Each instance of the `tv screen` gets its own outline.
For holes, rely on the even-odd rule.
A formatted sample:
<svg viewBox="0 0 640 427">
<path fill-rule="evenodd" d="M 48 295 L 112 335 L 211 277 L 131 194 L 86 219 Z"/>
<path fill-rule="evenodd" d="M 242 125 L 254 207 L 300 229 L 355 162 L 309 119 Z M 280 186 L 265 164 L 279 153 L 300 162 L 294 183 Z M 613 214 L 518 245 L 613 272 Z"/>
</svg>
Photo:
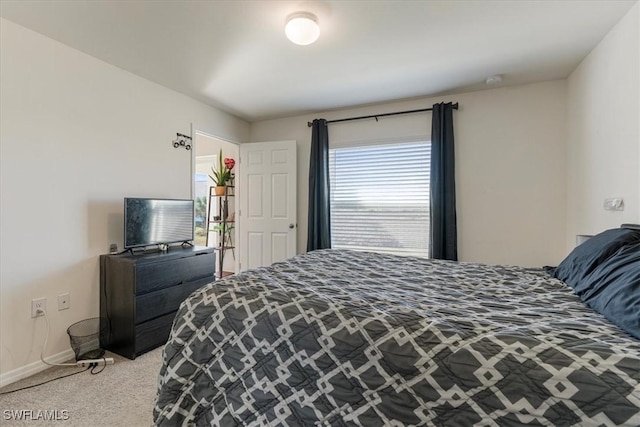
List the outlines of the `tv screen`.
<svg viewBox="0 0 640 427">
<path fill-rule="evenodd" d="M 139 198 L 124 198 L 124 245 L 125 249 L 163 243 L 171 243 L 192 241 L 194 237 L 194 204 L 193 200 Z"/>
</svg>

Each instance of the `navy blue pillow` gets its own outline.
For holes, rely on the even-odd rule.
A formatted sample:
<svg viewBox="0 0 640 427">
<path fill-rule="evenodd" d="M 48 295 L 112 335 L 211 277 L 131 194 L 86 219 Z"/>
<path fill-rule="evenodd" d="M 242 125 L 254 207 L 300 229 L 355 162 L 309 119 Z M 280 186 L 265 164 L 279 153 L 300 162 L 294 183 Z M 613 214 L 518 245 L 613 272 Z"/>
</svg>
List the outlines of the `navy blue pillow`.
<svg viewBox="0 0 640 427">
<path fill-rule="evenodd" d="M 585 303 L 627 332 L 640 339 L 640 242 L 623 247 L 605 261 L 596 267 L 580 284 L 582 290 L 580 297 Z"/>
<path fill-rule="evenodd" d="M 608 230 L 596 235 L 575 248 L 560 264 L 553 272 L 553 277 L 562 280 L 574 289 L 581 283 L 582 279 L 589 275 L 595 268 L 607 259 L 621 248 L 629 244 L 640 243 L 640 230 L 636 230 L 624 228 L 617 228 Z M 575 291 L 579 294 L 579 290 Z"/>
</svg>

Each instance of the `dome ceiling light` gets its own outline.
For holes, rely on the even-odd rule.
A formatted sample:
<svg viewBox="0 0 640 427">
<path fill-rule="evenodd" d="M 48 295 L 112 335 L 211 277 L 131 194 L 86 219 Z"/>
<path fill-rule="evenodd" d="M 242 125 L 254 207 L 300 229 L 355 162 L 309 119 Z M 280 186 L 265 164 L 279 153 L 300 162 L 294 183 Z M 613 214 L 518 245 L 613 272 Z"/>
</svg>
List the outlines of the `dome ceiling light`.
<svg viewBox="0 0 640 427">
<path fill-rule="evenodd" d="M 288 39 L 292 42 L 299 45 L 308 45 L 314 43 L 318 38 L 320 34 L 320 31 L 316 16 L 307 12 L 297 12 L 288 16 L 285 28 L 285 33 Z"/>
</svg>

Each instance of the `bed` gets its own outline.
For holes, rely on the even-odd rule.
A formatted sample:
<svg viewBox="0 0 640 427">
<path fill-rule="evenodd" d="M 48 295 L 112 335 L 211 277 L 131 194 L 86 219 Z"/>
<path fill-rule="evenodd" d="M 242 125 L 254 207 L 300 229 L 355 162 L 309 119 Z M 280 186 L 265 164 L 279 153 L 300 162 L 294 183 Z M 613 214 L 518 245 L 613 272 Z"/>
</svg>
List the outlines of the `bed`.
<svg viewBox="0 0 640 427">
<path fill-rule="evenodd" d="M 640 340 L 582 302 L 574 287 L 552 276 L 560 274 L 565 259 L 556 271 L 463 263 L 342 250 L 319 250 L 214 282 L 193 293 L 180 307 L 165 348 L 153 415 L 155 425 L 241 426 L 513 426 L 640 425 Z M 632 257 L 640 250 L 632 239 L 623 246 Z M 576 261 L 565 271 L 585 270 L 585 266 Z"/>
</svg>

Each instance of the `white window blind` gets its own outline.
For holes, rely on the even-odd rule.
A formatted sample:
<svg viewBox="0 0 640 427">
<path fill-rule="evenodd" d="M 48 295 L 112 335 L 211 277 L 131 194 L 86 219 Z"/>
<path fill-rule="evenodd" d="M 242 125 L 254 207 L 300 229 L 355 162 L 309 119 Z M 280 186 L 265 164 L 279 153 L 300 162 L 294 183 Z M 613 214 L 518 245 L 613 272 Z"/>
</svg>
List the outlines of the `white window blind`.
<svg viewBox="0 0 640 427">
<path fill-rule="evenodd" d="M 329 156 L 332 247 L 428 257 L 429 227 L 430 142 L 425 142 L 404 143 L 329 149 Z"/>
</svg>

